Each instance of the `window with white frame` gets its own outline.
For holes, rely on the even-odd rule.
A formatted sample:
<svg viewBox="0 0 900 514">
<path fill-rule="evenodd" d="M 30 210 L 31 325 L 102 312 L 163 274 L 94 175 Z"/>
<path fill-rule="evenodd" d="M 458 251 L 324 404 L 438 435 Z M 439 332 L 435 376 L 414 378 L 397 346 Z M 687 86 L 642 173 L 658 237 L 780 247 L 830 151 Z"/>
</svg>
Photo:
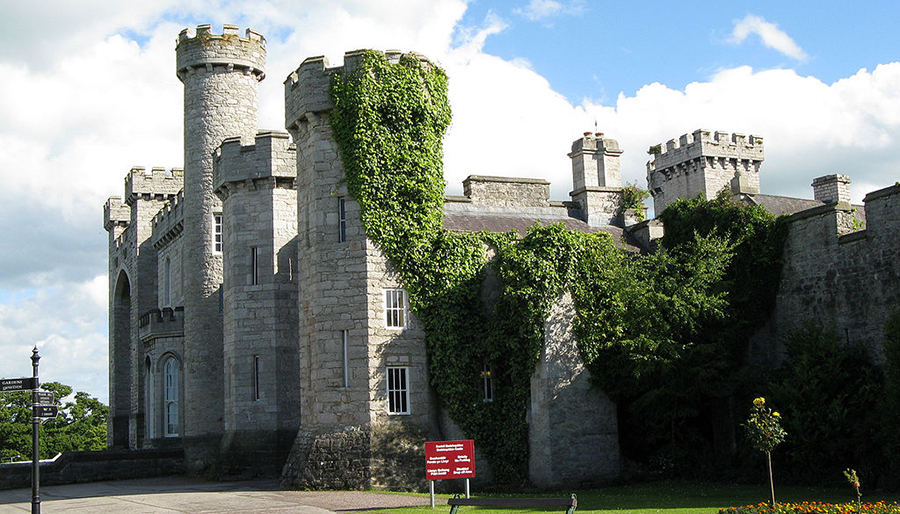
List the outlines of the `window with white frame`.
<svg viewBox="0 0 900 514">
<path fill-rule="evenodd" d="M 166 437 L 175 437 L 179 436 L 179 362 L 174 358 L 169 358 L 166 362 L 164 368 L 164 431 Z"/>
<path fill-rule="evenodd" d="M 404 289 L 385 289 L 385 322 L 387 328 L 405 328 L 407 323 L 408 313 L 408 308 L 407 295 Z"/>
<path fill-rule="evenodd" d="M 485 363 L 483 366 L 481 373 L 482 382 L 483 400 L 485 402 L 492 402 L 494 397 L 493 390 L 493 376 L 492 369 Z"/>
<path fill-rule="evenodd" d="M 213 249 L 215 253 L 221 253 L 223 250 L 223 218 L 222 214 L 218 213 L 213 216 L 214 220 L 213 241 Z"/>
<path fill-rule="evenodd" d="M 346 203 L 344 198 L 339 198 L 339 228 L 338 241 L 342 243 L 346 241 L 346 225 L 347 221 L 346 212 Z"/>
<path fill-rule="evenodd" d="M 408 379 L 409 371 L 407 367 L 403 367 L 387 366 L 387 373 L 388 414 L 395 415 L 403 415 L 410 414 L 409 403 L 409 392 Z"/>
</svg>

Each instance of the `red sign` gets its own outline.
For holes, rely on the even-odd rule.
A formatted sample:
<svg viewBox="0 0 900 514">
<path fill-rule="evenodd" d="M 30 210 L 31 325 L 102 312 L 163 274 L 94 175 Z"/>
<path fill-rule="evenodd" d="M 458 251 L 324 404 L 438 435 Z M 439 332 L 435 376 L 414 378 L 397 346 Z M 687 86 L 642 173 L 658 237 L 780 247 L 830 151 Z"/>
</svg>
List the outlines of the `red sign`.
<svg viewBox="0 0 900 514">
<path fill-rule="evenodd" d="M 426 480 L 439 480 L 461 478 L 475 478 L 475 463 L 474 444 L 473 440 L 426 442 Z"/>
</svg>

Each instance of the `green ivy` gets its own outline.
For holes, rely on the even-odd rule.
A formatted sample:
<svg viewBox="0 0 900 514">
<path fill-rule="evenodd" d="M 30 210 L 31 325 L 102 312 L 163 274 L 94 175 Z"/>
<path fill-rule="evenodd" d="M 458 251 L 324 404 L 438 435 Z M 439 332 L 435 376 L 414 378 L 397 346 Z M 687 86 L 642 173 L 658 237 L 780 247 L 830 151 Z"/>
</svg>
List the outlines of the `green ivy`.
<svg viewBox="0 0 900 514">
<path fill-rule="evenodd" d="M 349 192 L 359 203 L 365 230 L 397 270 L 410 295 L 411 305 L 425 329 L 431 383 L 441 404 L 468 437 L 475 439 L 491 466 L 496 483 L 524 482 L 528 469 L 528 427 L 526 422 L 531 380 L 544 341 L 544 323 L 552 306 L 564 291 L 571 291 L 576 307 L 575 328 L 582 357 L 603 386 L 616 385 L 608 378 L 625 376 L 634 381 L 647 368 L 646 362 L 676 362 L 705 317 L 722 316 L 724 293 L 713 291 L 730 254 L 730 246 L 715 237 L 698 238 L 693 252 L 674 252 L 650 258 L 631 258 L 615 247 L 610 235 L 572 232 L 560 225 L 532 226 L 525 235 L 451 232 L 443 228 L 442 138 L 451 120 L 445 72 L 419 56 L 406 54 L 394 65 L 378 52 L 364 51 L 356 69 L 333 75 L 330 92 L 334 106 L 329 119 L 344 164 Z M 483 402 L 481 372 L 491 369 L 496 401 Z M 500 290 L 496 299 L 484 292 Z"/>
</svg>

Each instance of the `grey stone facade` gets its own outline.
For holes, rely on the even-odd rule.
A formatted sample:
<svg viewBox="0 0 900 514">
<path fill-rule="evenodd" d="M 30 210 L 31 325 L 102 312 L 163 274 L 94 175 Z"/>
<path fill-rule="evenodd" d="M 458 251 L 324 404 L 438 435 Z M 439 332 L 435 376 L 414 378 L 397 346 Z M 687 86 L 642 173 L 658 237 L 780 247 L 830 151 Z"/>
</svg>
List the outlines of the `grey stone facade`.
<svg viewBox="0 0 900 514">
<path fill-rule="evenodd" d="M 124 198 L 111 197 L 104 207 L 104 226 L 109 233 L 111 446 L 122 448 L 183 448 L 186 470 L 235 477 L 282 474 L 284 484 L 295 487 L 423 489 L 424 441 L 465 437 L 439 405 L 430 384 L 423 326 L 410 311 L 399 276 L 362 228 L 358 203 L 348 194 L 344 170 L 329 124 L 331 76 L 356 69 L 360 53 L 347 53 L 342 67 L 330 67 L 323 57 L 308 58 L 285 80 L 285 132 L 257 130 L 257 83 L 264 78 L 265 38 L 227 25 L 219 36 L 206 25 L 180 34 L 176 50 L 177 76 L 184 83 L 185 169 L 133 169 L 126 178 Z M 845 320 L 853 337 L 872 338 L 890 302 L 897 300 L 897 187 L 870 194 L 864 208 L 816 200 L 780 204 L 815 208 L 793 218 L 788 262 L 772 332 L 779 335 L 803 315 Z M 547 181 L 479 175 L 466 178 L 463 195 L 445 198 L 444 228 L 457 231 L 523 232 L 534 223 L 560 223 L 572 230 L 609 233 L 620 248 L 633 252 L 649 251 L 661 232 L 656 221 L 635 224 L 635 213 L 623 211 L 619 143 L 600 134 L 587 133 L 571 146 L 573 190 L 568 201 L 550 200 Z M 530 480 L 541 488 L 614 480 L 620 469 L 615 405 L 591 386 L 571 331 L 573 305 L 565 294 L 546 323 L 544 351 L 533 375 L 529 410 Z M 727 186 L 748 201 L 776 203 L 776 198 L 758 194 L 762 144 L 759 138 L 699 131 L 659 149 L 648 173 L 658 210 L 677 196 L 710 195 Z M 870 292 L 866 297 L 828 295 L 831 288 Z M 854 228 L 864 209 L 870 220 L 866 231 L 844 234 Z M 489 468 L 478 458 L 479 479 L 490 479 Z"/>
</svg>

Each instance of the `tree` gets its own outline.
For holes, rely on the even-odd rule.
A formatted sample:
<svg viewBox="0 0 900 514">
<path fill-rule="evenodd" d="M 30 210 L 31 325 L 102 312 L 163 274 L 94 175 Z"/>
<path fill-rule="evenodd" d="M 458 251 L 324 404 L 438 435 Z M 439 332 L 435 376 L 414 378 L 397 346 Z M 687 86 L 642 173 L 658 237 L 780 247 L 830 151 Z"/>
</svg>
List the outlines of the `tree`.
<svg viewBox="0 0 900 514">
<path fill-rule="evenodd" d="M 41 384 L 41 390 L 53 392 L 55 399 L 54 404 L 59 407 L 59 417 L 44 421 L 40 427 L 40 459 L 52 458 L 58 453 L 66 451 L 94 451 L 106 449 L 106 428 L 109 408 L 97 399 L 84 392 L 77 392 L 72 396 L 73 389 L 69 386 L 54 382 Z M 32 451 L 32 425 L 31 408 L 32 400 L 30 391 L 5 392 L 0 397 L 0 458 L 4 461 L 18 461 L 30 459 Z"/>
<path fill-rule="evenodd" d="M 777 445 L 784 441 L 786 434 L 780 423 L 780 413 L 765 406 L 765 398 L 759 397 L 754 400 L 750 415 L 745 426 L 747 430 L 749 440 L 755 449 L 766 453 L 771 495 L 771 505 L 774 510 L 776 504 L 773 479 L 771 453 Z"/>
</svg>

